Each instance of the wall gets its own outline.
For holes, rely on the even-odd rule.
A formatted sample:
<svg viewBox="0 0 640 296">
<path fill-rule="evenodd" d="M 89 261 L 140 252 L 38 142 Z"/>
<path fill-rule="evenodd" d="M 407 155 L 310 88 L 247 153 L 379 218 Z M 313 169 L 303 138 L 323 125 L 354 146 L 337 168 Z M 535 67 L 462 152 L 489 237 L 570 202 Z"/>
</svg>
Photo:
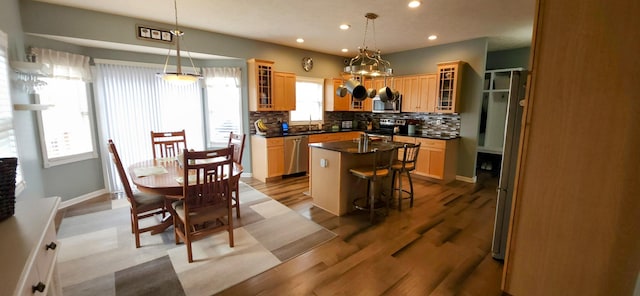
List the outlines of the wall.
<svg viewBox="0 0 640 296">
<path fill-rule="evenodd" d="M 49 35 L 65 38 L 95 39 L 101 41 L 167 49 L 165 45 L 135 38 L 135 24 L 163 27 L 171 27 L 171 25 L 60 6 L 29 0 L 21 0 L 20 6 L 26 41 L 19 46 L 22 53 L 27 46 L 39 46 L 86 55 L 96 58 L 163 64 L 166 56 L 115 50 L 77 46 L 43 37 Z M 485 69 L 486 49 L 486 40 L 482 38 L 453 44 L 414 50 L 384 56 L 391 61 L 398 75 L 435 72 L 437 61 L 462 60 L 469 63 L 464 67 L 460 118 L 461 126 L 460 133 L 462 137 L 458 168 L 458 175 L 471 179 L 475 176 L 475 151 L 478 123 L 481 74 Z M 255 57 L 275 61 L 275 70 L 294 73 L 300 76 L 320 78 L 335 77 L 341 72 L 344 58 L 310 51 L 187 28 L 182 28 L 186 31 L 185 42 L 190 51 L 234 58 L 218 60 L 194 60 L 197 66 L 240 66 L 243 70 L 243 78 L 246 82 L 246 59 Z M 90 160 L 86 163 L 80 163 L 42 170 L 41 160 L 36 158 L 30 162 L 29 174 L 39 176 L 31 179 L 40 180 L 50 189 L 46 194 L 62 195 L 64 200 L 103 187 L 102 167 L 99 160 Z M 30 118 L 29 122 L 21 121 L 21 139 L 30 143 L 26 147 L 30 155 L 40 155 L 34 118 Z M 80 179 L 86 187 L 75 191 L 62 185 L 60 175 L 67 179 Z M 304 73 L 299 62 L 305 55 L 314 58 L 314 69 Z M 244 132 L 248 134 L 251 123 L 246 107 L 243 111 Z M 247 89 L 243 89 L 243 104 L 248 105 Z M 245 169 L 250 172 L 250 159 L 245 157 Z"/>
<path fill-rule="evenodd" d="M 484 75 L 487 53 L 487 38 L 480 38 L 471 40 L 450 44 L 419 49 L 392 54 L 385 56 L 392 64 L 396 75 L 406 75 L 424 73 L 435 73 L 437 69 L 437 63 L 456 60 L 466 61 L 462 75 L 462 86 L 460 94 L 460 141 L 458 153 L 458 160 L 457 175 L 467 180 L 475 179 L 476 150 L 482 97 L 482 84 Z"/>
<path fill-rule="evenodd" d="M 491 70 L 513 68 L 521 68 L 528 69 L 530 52 L 530 47 L 525 47 L 516 49 L 487 52 L 486 70 Z"/>
<path fill-rule="evenodd" d="M 14 120 L 14 126 L 16 139 L 19 150 L 19 159 L 23 175 L 27 183 L 27 187 L 18 198 L 44 197 L 42 181 L 42 162 L 40 155 L 37 130 L 34 127 L 36 123 L 35 113 L 28 111 L 13 112 Z M 19 6 L 19 0 L 3 0 L 0 11 L 0 29 L 8 34 L 9 48 L 9 60 L 21 60 L 25 53 Z M 29 103 L 29 98 L 26 93 L 15 87 L 15 83 L 11 82 L 11 97 L 13 103 Z"/>
</svg>

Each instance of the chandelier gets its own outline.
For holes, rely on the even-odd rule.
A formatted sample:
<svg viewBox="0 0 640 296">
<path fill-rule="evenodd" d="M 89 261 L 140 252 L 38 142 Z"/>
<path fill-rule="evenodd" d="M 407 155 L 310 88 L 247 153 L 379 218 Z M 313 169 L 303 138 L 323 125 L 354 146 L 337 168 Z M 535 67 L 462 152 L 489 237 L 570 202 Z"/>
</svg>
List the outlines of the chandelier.
<svg viewBox="0 0 640 296">
<path fill-rule="evenodd" d="M 175 22 L 175 29 L 170 31 L 175 37 L 176 43 L 176 60 L 177 58 L 176 71 L 172 72 L 167 71 L 168 64 L 172 49 L 170 47 L 164 66 L 163 73 L 158 73 L 158 76 L 164 80 L 169 82 L 181 84 L 186 84 L 195 82 L 202 78 L 201 74 L 198 71 L 194 64 L 189 52 L 187 52 L 191 63 L 192 68 L 194 73 L 183 72 L 182 65 L 180 47 L 180 41 L 185 33 L 179 29 L 178 24 L 177 1 L 178 0 L 174 0 Z"/>
<path fill-rule="evenodd" d="M 394 101 L 399 97 L 399 93 L 387 87 L 387 77 L 393 76 L 393 70 L 389 61 L 385 60 L 381 57 L 381 52 L 378 48 L 375 51 L 369 50 L 366 44 L 367 34 L 370 20 L 372 25 L 374 40 L 374 46 L 378 47 L 375 43 L 375 20 L 379 16 L 374 13 L 368 13 L 365 15 L 366 21 L 362 47 L 358 47 L 358 54 L 349 60 L 349 64 L 344 67 L 344 72 L 350 74 L 351 78 L 346 82 L 344 86 L 338 89 L 337 94 L 342 97 L 348 92 L 354 98 L 358 100 L 363 100 L 367 98 L 372 98 L 378 95 L 381 100 L 385 101 L 389 100 Z M 366 89 L 362 84 L 366 78 L 373 79 L 377 77 L 385 79 L 384 87 L 379 90 L 371 89 Z"/>
</svg>

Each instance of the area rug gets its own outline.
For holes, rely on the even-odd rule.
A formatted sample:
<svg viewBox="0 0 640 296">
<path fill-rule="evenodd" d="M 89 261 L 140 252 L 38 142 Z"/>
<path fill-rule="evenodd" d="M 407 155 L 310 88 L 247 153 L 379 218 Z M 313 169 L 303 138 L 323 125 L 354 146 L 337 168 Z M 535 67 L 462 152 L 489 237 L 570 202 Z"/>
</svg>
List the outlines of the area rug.
<svg viewBox="0 0 640 296">
<path fill-rule="evenodd" d="M 83 215 L 63 218 L 58 233 L 60 248 L 57 266 L 64 295 L 212 295 L 299 255 L 335 237 L 334 233 L 305 218 L 294 211 L 245 184 L 240 183 L 241 219 L 236 219 L 234 233 L 235 247 L 229 248 L 227 232 L 216 234 L 193 243 L 194 263 L 188 263 L 185 244 L 175 245 L 172 226 L 161 234 L 153 235 L 146 233 L 141 235 L 141 248 L 136 249 L 130 226 L 127 200 L 113 200 L 110 209 Z"/>
</svg>

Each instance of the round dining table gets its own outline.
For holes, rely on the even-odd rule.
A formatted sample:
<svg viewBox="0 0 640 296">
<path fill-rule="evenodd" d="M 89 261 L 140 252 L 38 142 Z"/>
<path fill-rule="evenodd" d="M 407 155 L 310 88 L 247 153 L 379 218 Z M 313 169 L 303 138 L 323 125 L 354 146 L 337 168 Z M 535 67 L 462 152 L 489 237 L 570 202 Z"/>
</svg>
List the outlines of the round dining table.
<svg viewBox="0 0 640 296">
<path fill-rule="evenodd" d="M 129 166 L 129 173 L 133 182 L 140 191 L 144 192 L 164 195 L 169 197 L 174 196 L 181 196 L 183 193 L 183 184 L 177 180 L 182 180 L 184 172 L 176 159 L 153 159 L 135 163 Z M 242 164 L 233 162 L 232 179 L 239 178 L 243 170 Z"/>
<path fill-rule="evenodd" d="M 170 209 L 171 202 L 182 198 L 183 192 L 183 185 L 180 181 L 184 178 L 184 171 L 176 159 L 153 159 L 135 163 L 129 166 L 129 173 L 133 182 L 140 191 L 149 193 L 165 195 L 167 208 Z M 166 215 L 158 225 L 150 233 L 155 234 L 165 232 L 163 231 L 174 223 L 170 215 Z M 242 165 L 234 162 L 231 179 L 239 178 L 243 170 Z"/>
</svg>

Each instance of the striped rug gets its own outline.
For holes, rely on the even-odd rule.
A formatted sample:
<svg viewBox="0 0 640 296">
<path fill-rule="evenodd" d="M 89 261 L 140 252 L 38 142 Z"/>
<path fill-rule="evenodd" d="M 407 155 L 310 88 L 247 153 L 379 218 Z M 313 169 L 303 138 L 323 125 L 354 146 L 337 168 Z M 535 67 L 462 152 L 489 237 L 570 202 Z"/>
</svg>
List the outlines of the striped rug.
<svg viewBox="0 0 640 296">
<path fill-rule="evenodd" d="M 193 243 L 194 263 L 188 263 L 185 244 L 175 245 L 172 226 L 161 234 L 153 235 L 146 233 L 141 235 L 141 248 L 136 249 L 130 226 L 127 200 L 112 200 L 111 206 L 99 211 L 77 216 L 65 217 L 60 225 L 58 236 L 61 245 L 57 266 L 64 295 L 211 295 L 260 273 L 303 253 L 335 237 L 334 233 L 305 218 L 294 211 L 245 184 L 241 182 L 241 219 L 234 219 L 235 248 L 229 248 L 227 232 L 221 232 Z"/>
</svg>

